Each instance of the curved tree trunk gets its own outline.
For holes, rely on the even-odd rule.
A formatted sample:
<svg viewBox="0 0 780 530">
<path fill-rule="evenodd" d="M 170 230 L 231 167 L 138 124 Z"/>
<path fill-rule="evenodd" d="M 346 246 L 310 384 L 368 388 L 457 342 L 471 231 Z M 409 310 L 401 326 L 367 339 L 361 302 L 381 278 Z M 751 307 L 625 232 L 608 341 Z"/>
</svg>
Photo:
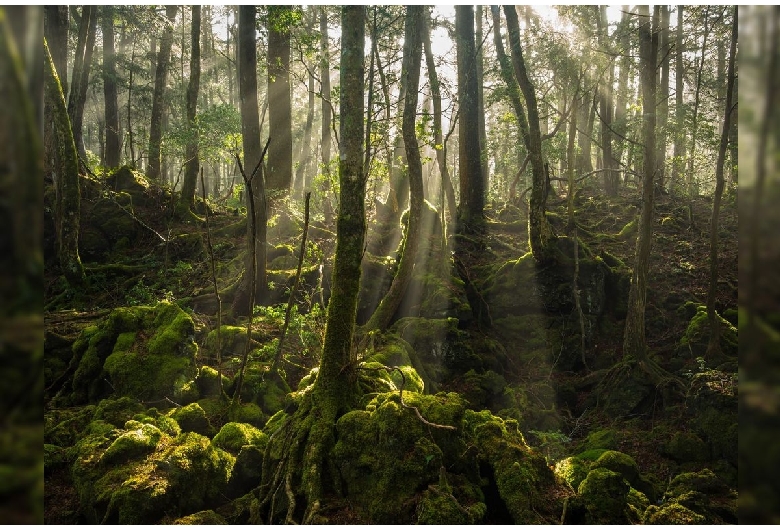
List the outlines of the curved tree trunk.
<svg viewBox="0 0 780 530">
<path fill-rule="evenodd" d="M 113 168 L 119 166 L 120 160 L 119 117 L 116 81 L 117 77 L 114 38 L 114 7 L 110 5 L 104 5 L 102 14 L 101 25 L 103 36 L 103 76 L 105 107 L 105 156 L 104 163 L 106 167 Z"/>
<path fill-rule="evenodd" d="M 166 28 L 160 41 L 160 47 L 157 57 L 157 62 L 155 72 L 155 83 L 152 102 L 152 109 L 149 134 L 149 146 L 147 176 L 154 181 L 162 179 L 161 170 L 161 143 L 163 114 L 165 110 L 165 104 L 164 97 L 173 39 L 173 25 L 179 6 L 170 5 L 165 7 L 167 20 Z"/>
<path fill-rule="evenodd" d="M 46 102 L 50 107 L 54 125 L 59 164 L 56 181 L 56 205 L 57 251 L 60 266 L 65 277 L 71 285 L 81 285 L 85 280 L 85 275 L 78 251 L 80 212 L 80 195 L 78 165 L 78 157 L 70 123 L 60 83 L 46 42 L 44 41 L 46 80 L 45 86 Z"/>
<path fill-rule="evenodd" d="M 421 157 L 415 129 L 421 61 L 423 26 L 425 14 L 425 7 L 418 5 L 407 7 L 405 27 L 402 74 L 405 78 L 406 92 L 402 125 L 402 131 L 408 167 L 410 205 L 408 222 L 403 252 L 398 269 L 389 290 L 365 326 L 367 330 L 385 330 L 399 306 L 411 279 L 413 271 L 421 234 L 420 225 L 424 198 Z"/>
<path fill-rule="evenodd" d="M 515 75 L 526 102 L 528 117 L 529 132 L 527 146 L 532 167 L 532 187 L 529 205 L 529 237 L 531 250 L 536 261 L 541 263 L 545 263 L 552 259 L 552 249 L 555 237 L 551 227 L 546 217 L 546 201 L 549 185 L 546 177 L 542 152 L 537 101 L 533 85 L 527 73 L 522 52 L 517 14 L 514 6 L 504 6 L 504 12 L 506 17 Z"/>
<path fill-rule="evenodd" d="M 199 140 L 196 122 L 197 104 L 200 86 L 201 65 L 200 44 L 201 6 L 192 6 L 190 76 L 186 96 L 186 110 L 189 133 L 186 149 L 185 171 L 181 194 L 179 199 L 178 212 L 179 216 L 186 217 L 192 214 L 191 210 L 194 203 L 198 174 L 200 169 L 199 152 L 198 144 Z"/>
</svg>

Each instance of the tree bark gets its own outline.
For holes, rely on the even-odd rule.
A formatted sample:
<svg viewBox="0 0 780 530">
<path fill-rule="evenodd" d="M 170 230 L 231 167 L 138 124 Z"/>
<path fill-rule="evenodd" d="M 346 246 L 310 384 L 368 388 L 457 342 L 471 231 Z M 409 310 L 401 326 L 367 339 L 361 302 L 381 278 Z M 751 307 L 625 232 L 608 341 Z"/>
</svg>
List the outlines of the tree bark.
<svg viewBox="0 0 780 530">
<path fill-rule="evenodd" d="M 670 55 L 669 36 L 670 14 L 669 6 L 661 6 L 659 40 L 658 56 L 661 62 L 660 74 L 657 127 L 658 131 L 658 142 L 656 160 L 657 174 L 656 181 L 660 189 L 664 189 L 666 185 L 666 171 L 667 131 L 669 108 L 668 102 L 670 89 L 669 85 L 670 65 L 671 53 Z"/>
<path fill-rule="evenodd" d="M 306 191 L 310 191 L 311 183 L 311 173 L 310 168 L 312 155 L 311 144 L 315 105 L 314 75 L 313 71 L 309 68 L 307 91 L 308 91 L 307 112 L 298 167 L 296 173 L 296 182 L 301 196 L 304 196 Z M 307 27 L 307 31 L 311 33 L 315 14 L 311 13 Z M 317 8 L 311 8 L 312 10 Z"/>
<path fill-rule="evenodd" d="M 458 92 L 459 120 L 459 165 L 460 191 L 459 232 L 478 232 L 484 222 L 484 182 L 482 172 L 478 127 L 474 127 L 479 121 L 477 100 L 478 94 L 473 6 L 460 6 L 456 7 L 456 32 Z"/>
<path fill-rule="evenodd" d="M 327 6 L 320 6 L 320 32 L 321 36 L 320 47 L 320 58 L 321 106 L 321 160 L 323 176 L 321 191 L 323 199 L 324 222 L 328 226 L 332 225 L 333 210 L 330 199 L 330 165 L 332 140 L 331 129 L 332 117 L 330 71 L 328 26 L 327 13 Z"/>
<path fill-rule="evenodd" d="M 724 186 L 724 169 L 731 125 L 735 72 L 736 45 L 738 34 L 738 9 L 735 5 L 733 16 L 728 68 L 724 115 L 715 174 L 716 178 L 716 185 L 713 203 L 713 211 L 711 219 L 710 240 L 710 281 L 707 300 L 707 310 L 710 329 L 710 337 L 706 353 L 707 357 L 712 358 L 721 352 L 720 343 L 720 321 L 716 312 L 718 273 L 718 232 L 719 212 Z"/>
<path fill-rule="evenodd" d="M 97 7 L 89 5 L 82 6 L 82 12 L 76 56 L 74 62 L 73 76 L 70 95 L 67 109 L 78 154 L 85 163 L 86 160 L 86 152 L 83 140 L 83 118 L 95 39 L 97 19 Z"/>
<path fill-rule="evenodd" d="M 269 134 L 274 140 L 269 144 L 267 178 L 266 185 L 269 197 L 272 202 L 278 197 L 284 197 L 289 192 L 292 181 L 292 121 L 290 76 L 289 72 L 290 62 L 290 40 L 291 36 L 289 16 L 292 10 L 291 6 L 268 6 L 268 89 L 269 111 Z"/>
<path fill-rule="evenodd" d="M 54 53 L 51 54 L 54 65 L 61 82 L 63 94 L 67 97 L 68 91 L 67 74 L 68 52 L 68 32 L 69 20 L 68 7 L 65 5 L 45 5 L 44 33 L 48 43 L 54 48 Z"/>
<path fill-rule="evenodd" d="M 555 240 L 555 236 L 546 217 L 546 202 L 549 184 L 545 172 L 541 144 L 541 136 L 537 102 L 534 87 L 527 73 L 520 43 L 519 25 L 516 11 L 513 6 L 504 6 L 504 12 L 506 17 L 515 75 L 525 100 L 528 114 L 529 133 L 527 146 L 532 168 L 532 187 L 529 205 L 529 242 L 535 260 L 540 263 L 545 263 L 553 259 L 553 244 Z"/>
<path fill-rule="evenodd" d="M 191 208 L 194 204 L 195 194 L 200 167 L 199 152 L 199 137 L 198 128 L 196 123 L 197 105 L 200 87 L 201 65 L 200 35 L 201 17 L 201 9 L 199 5 L 192 6 L 190 76 L 186 96 L 186 108 L 187 126 L 189 130 L 186 152 L 185 173 L 178 208 L 178 214 L 184 218 L 192 216 Z"/>
<path fill-rule="evenodd" d="M 237 50 L 238 49 L 239 92 L 240 100 L 244 169 L 248 178 L 257 167 L 258 171 L 251 179 L 251 187 L 245 191 L 248 206 L 250 192 L 254 197 L 254 219 L 247 217 L 247 236 L 248 246 L 254 244 L 256 261 L 254 280 L 250 272 L 254 268 L 250 257 L 254 254 L 248 251 L 245 263 L 245 269 L 232 305 L 234 314 L 251 315 L 253 308 L 249 307 L 251 288 L 255 286 L 255 300 L 262 305 L 267 299 L 266 258 L 266 242 L 267 222 L 265 188 L 261 164 L 263 155 L 260 136 L 260 122 L 257 89 L 257 78 L 256 67 L 257 63 L 256 40 L 256 7 L 239 5 Z M 255 231 L 251 230 L 254 224 Z"/>
<path fill-rule="evenodd" d="M 484 69 L 483 44 L 485 40 L 483 32 L 483 6 L 475 5 L 475 13 L 476 61 L 477 95 L 478 119 L 478 128 L 480 152 L 480 158 L 482 170 L 483 186 L 486 199 L 489 188 L 489 181 L 490 181 L 487 151 L 487 142 L 485 118 L 484 87 Z"/>
<path fill-rule="evenodd" d="M 105 109 L 105 158 L 104 163 L 106 167 L 113 168 L 119 166 L 120 162 L 119 112 L 118 107 L 116 61 L 114 39 L 114 6 L 105 4 L 102 8 L 103 57 L 103 74 Z"/>
<path fill-rule="evenodd" d="M 416 117 L 421 64 L 423 25 L 425 18 L 425 8 L 420 5 L 409 5 L 406 11 L 402 73 L 405 79 L 404 83 L 407 88 L 403 114 L 402 131 L 408 167 L 410 205 L 408 222 L 404 246 L 398 269 L 389 290 L 365 326 L 367 330 L 383 330 L 388 327 L 405 294 L 414 269 L 421 232 L 420 225 L 424 199 L 421 156 L 416 136 Z"/>
<path fill-rule="evenodd" d="M 149 133 L 149 146 L 147 176 L 151 179 L 157 181 L 162 179 L 161 170 L 161 143 L 163 115 L 165 111 L 165 91 L 170 60 L 171 51 L 173 40 L 173 26 L 179 6 L 169 5 L 166 8 L 166 27 L 160 42 L 155 71 L 155 82 L 152 103 L 152 109 Z"/>
<path fill-rule="evenodd" d="M 675 54 L 675 75 L 676 79 L 675 96 L 675 137 L 673 155 L 673 165 L 672 180 L 675 185 L 682 186 L 686 152 L 686 128 L 685 121 L 686 113 L 684 105 L 684 65 L 683 61 L 684 55 L 683 38 L 684 6 L 680 4 L 677 8 L 677 20 Z"/>
<path fill-rule="evenodd" d="M 704 26 L 700 60 L 696 76 L 696 87 L 694 97 L 694 103 L 691 130 L 691 143 L 690 154 L 688 158 L 688 172 L 687 176 L 688 186 L 688 194 L 692 197 L 698 194 L 698 182 L 695 176 L 695 158 L 697 142 L 699 111 L 701 96 L 701 90 L 703 79 L 703 71 L 707 47 L 707 42 L 711 28 L 708 18 L 709 12 L 709 6 L 704 6 Z"/>
<path fill-rule="evenodd" d="M 629 72 L 632 62 L 631 55 L 631 48 L 630 17 L 629 6 L 624 5 L 622 9 L 623 11 L 619 28 L 621 57 L 619 63 L 618 83 L 615 108 L 615 117 L 613 127 L 617 140 L 614 149 L 614 159 L 617 165 L 619 175 L 626 143 L 625 139 L 627 131 L 627 114 L 626 109 L 628 98 L 628 86 Z"/>
<path fill-rule="evenodd" d="M 69 283 L 74 286 L 82 285 L 85 280 L 85 275 L 78 251 L 80 212 L 80 196 L 78 162 L 78 156 L 60 83 L 47 43 L 44 41 L 46 80 L 46 103 L 50 106 L 56 138 L 57 158 L 60 162 L 55 180 L 56 204 L 57 251 L 58 259 L 62 272 Z"/>
<path fill-rule="evenodd" d="M 645 330 L 645 314 L 648 270 L 652 239 L 652 222 L 653 224 L 655 157 L 656 152 L 655 139 L 656 115 L 655 117 L 657 52 L 653 45 L 651 34 L 651 22 L 648 5 L 638 6 L 640 21 L 639 31 L 640 45 L 641 84 L 643 107 L 643 120 L 642 124 L 643 144 L 642 210 L 640 214 L 634 267 L 629 294 L 627 315 L 624 332 L 623 351 L 624 358 L 642 362 L 648 359 Z"/>
<path fill-rule="evenodd" d="M 606 12 L 606 5 L 598 6 L 599 14 L 598 19 L 598 38 L 600 47 L 604 50 L 609 58 L 610 63 L 606 73 L 606 78 L 600 90 L 600 107 L 602 156 L 604 173 L 604 183 L 607 196 L 616 198 L 618 191 L 619 181 L 617 169 L 613 157 L 612 135 L 613 119 L 613 92 L 612 88 L 614 81 L 614 61 L 611 57 L 611 50 L 608 23 Z"/>
</svg>

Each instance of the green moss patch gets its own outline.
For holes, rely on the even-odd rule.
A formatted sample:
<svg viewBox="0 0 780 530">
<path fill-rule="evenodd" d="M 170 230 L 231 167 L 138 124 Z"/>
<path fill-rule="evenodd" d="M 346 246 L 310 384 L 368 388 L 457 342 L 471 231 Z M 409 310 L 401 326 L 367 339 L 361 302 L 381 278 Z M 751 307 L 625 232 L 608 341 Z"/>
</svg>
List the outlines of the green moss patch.
<svg viewBox="0 0 780 530">
<path fill-rule="evenodd" d="M 268 436 L 259 429 L 251 425 L 244 423 L 229 422 L 222 427 L 217 435 L 213 438 L 212 442 L 214 445 L 234 454 L 238 454 L 241 449 L 244 445 L 254 445 L 263 450 L 268 441 Z"/>
</svg>

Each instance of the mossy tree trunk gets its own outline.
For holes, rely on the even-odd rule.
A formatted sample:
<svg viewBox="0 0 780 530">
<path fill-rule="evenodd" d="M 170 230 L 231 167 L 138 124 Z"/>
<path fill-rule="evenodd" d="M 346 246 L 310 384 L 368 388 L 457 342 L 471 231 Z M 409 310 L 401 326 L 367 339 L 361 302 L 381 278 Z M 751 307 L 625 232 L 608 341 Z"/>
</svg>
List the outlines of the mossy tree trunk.
<svg viewBox="0 0 780 530">
<path fill-rule="evenodd" d="M 555 238 L 552 228 L 546 217 L 546 202 L 549 184 L 546 176 L 543 159 L 537 100 L 534 87 L 527 73 L 522 51 L 517 13 L 514 6 L 504 6 L 504 12 L 506 17 L 513 65 L 516 78 L 525 100 L 528 114 L 528 135 L 526 142 L 532 168 L 532 187 L 529 205 L 529 237 L 531 250 L 536 261 L 540 263 L 546 263 L 553 259 Z"/>
<path fill-rule="evenodd" d="M 83 117 L 87 94 L 87 88 L 91 67 L 91 61 L 94 47 L 97 19 L 97 6 L 83 5 L 77 48 L 74 63 L 71 87 L 67 105 L 67 109 L 72 129 L 72 135 L 79 155 L 85 160 L 85 151 L 82 136 Z"/>
<path fill-rule="evenodd" d="M 648 6 L 639 6 L 640 24 L 639 28 L 640 42 L 641 84 L 643 107 L 642 131 L 644 144 L 643 149 L 642 207 L 640 215 L 633 273 L 629 294 L 627 316 L 625 325 L 623 351 L 624 358 L 643 362 L 648 359 L 645 332 L 645 313 L 648 269 L 652 238 L 654 195 L 655 156 L 656 152 L 655 139 L 656 117 L 655 113 L 656 89 L 656 68 L 657 50 L 651 36 L 651 22 Z"/>
<path fill-rule="evenodd" d="M 332 114 L 331 97 L 329 46 L 327 6 L 320 6 L 320 58 L 321 108 L 321 159 L 323 176 L 321 189 L 325 224 L 330 227 L 332 221 L 332 208 L 330 200 L 330 167 L 332 136 L 331 131 Z"/>
<path fill-rule="evenodd" d="M 198 131 L 196 123 L 197 105 L 200 86 L 201 64 L 200 42 L 201 6 L 192 6 L 190 76 L 186 96 L 186 107 L 188 134 L 186 149 L 185 173 L 177 211 L 178 215 L 183 218 L 191 218 L 200 166 L 198 145 L 199 141 Z"/>
<path fill-rule="evenodd" d="M 367 177 L 364 172 L 363 149 L 364 121 L 364 64 L 365 6 L 342 6 L 342 36 L 340 82 L 340 153 L 339 164 L 340 200 L 337 218 L 337 237 L 332 280 L 332 292 L 327 312 L 325 336 L 320 369 L 311 392 L 304 396 L 301 405 L 282 431 L 287 432 L 270 444 L 277 444 L 282 455 L 274 468 L 268 458 L 264 463 L 262 486 L 260 490 L 260 511 L 274 504 L 273 499 L 282 483 L 287 494 L 288 507 L 285 522 L 295 522 L 296 498 L 305 497 L 306 505 L 302 519 L 304 523 L 317 522 L 321 501 L 326 490 L 323 480 L 328 473 L 328 456 L 335 442 L 335 422 L 352 404 L 357 391 L 356 359 L 352 345 L 361 273 L 360 265 L 365 244 L 365 197 Z"/>
<path fill-rule="evenodd" d="M 166 8 L 166 26 L 160 43 L 155 72 L 155 82 L 152 103 L 152 108 L 149 133 L 149 145 L 147 175 L 151 180 L 161 180 L 161 146 L 163 114 L 165 109 L 165 90 L 173 40 L 173 26 L 179 6 L 169 5 Z"/>
<path fill-rule="evenodd" d="M 273 201 L 275 197 L 284 197 L 289 191 L 292 180 L 292 121 L 290 76 L 291 34 L 291 27 L 292 6 L 268 6 L 268 88 L 269 110 L 269 134 L 274 140 L 269 144 L 267 176 L 267 188 L 269 200 Z"/>
<path fill-rule="evenodd" d="M 423 6 L 409 6 L 406 11 L 402 72 L 406 88 L 402 124 L 402 131 L 408 167 L 409 192 L 410 202 L 409 215 L 403 251 L 398 269 L 389 290 L 365 326 L 367 330 L 385 330 L 399 306 L 411 279 L 421 235 L 421 218 L 424 199 L 422 167 L 419 147 L 416 136 L 416 118 L 422 49 L 422 40 L 425 11 Z"/>
<path fill-rule="evenodd" d="M 251 286 L 255 286 L 255 300 L 263 304 L 267 298 L 266 263 L 266 244 L 267 222 L 265 187 L 261 162 L 263 154 L 260 138 L 260 123 L 257 91 L 256 56 L 256 6 L 239 6 L 238 29 L 238 50 L 239 90 L 241 106 L 241 121 L 244 161 L 243 165 L 247 177 L 251 179 L 250 189 L 245 191 L 249 207 L 249 193 L 254 194 L 254 220 L 251 219 L 248 207 L 247 241 L 255 246 L 254 254 L 256 259 L 255 276 L 254 281 L 249 271 L 253 270 L 252 252 L 247 251 L 244 273 L 232 305 L 233 312 L 238 315 L 251 315 L 250 298 Z M 258 168 L 257 174 L 251 178 L 254 168 Z"/>
<path fill-rule="evenodd" d="M 720 321 L 715 310 L 717 298 L 718 270 L 718 234 L 719 212 L 724 186 L 724 168 L 731 126 L 735 73 L 735 66 L 738 14 L 738 9 L 735 5 L 734 9 L 727 78 L 727 88 L 725 102 L 724 117 L 716 166 L 716 185 L 713 203 L 713 211 L 711 219 L 710 240 L 710 282 L 707 300 L 707 310 L 711 333 L 706 353 L 709 358 L 720 353 Z"/>
<path fill-rule="evenodd" d="M 474 14 L 473 6 L 458 5 L 456 9 L 456 32 L 458 92 L 459 120 L 459 163 L 460 191 L 459 232 L 470 232 L 479 231 L 484 221 L 484 182 L 482 172 L 478 126 L 478 98 Z"/>
<path fill-rule="evenodd" d="M 80 212 L 80 195 L 78 165 L 78 156 L 62 91 L 47 43 L 44 39 L 46 79 L 45 83 L 46 103 L 50 108 L 51 116 L 54 122 L 55 143 L 58 152 L 54 159 L 60 161 L 55 171 L 57 247 L 58 260 L 63 273 L 71 285 L 81 285 L 85 279 L 85 275 L 78 251 Z"/>
</svg>

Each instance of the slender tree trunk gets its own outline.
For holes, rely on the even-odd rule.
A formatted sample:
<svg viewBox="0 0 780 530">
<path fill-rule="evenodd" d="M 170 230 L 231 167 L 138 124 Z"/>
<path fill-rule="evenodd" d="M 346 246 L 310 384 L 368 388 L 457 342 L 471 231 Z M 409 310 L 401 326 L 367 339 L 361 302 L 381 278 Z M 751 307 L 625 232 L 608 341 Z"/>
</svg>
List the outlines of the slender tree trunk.
<svg viewBox="0 0 780 530">
<path fill-rule="evenodd" d="M 44 27 L 44 34 L 51 48 L 54 48 L 54 53 L 51 54 L 55 68 L 61 81 L 63 94 L 67 97 L 68 91 L 68 85 L 67 81 L 68 75 L 67 65 L 68 61 L 68 32 L 69 20 L 68 7 L 65 5 L 48 5 L 44 7 L 45 12 Z"/>
<path fill-rule="evenodd" d="M 447 221 L 447 234 L 450 235 L 455 226 L 457 217 L 457 207 L 454 190 L 450 176 L 446 159 L 446 145 L 444 145 L 442 126 L 442 106 L 440 84 L 436 70 L 434 58 L 432 51 L 430 25 L 430 12 L 425 17 L 426 22 L 424 26 L 425 35 L 423 39 L 426 64 L 431 90 L 433 110 L 434 143 L 436 151 L 436 156 L 449 213 Z"/>
<path fill-rule="evenodd" d="M 86 152 L 83 140 L 83 121 L 84 109 L 86 102 L 88 83 L 95 40 L 97 20 L 97 8 L 93 6 L 82 6 L 81 26 L 79 32 L 79 43 L 76 58 L 74 63 L 73 78 L 70 96 L 68 103 L 68 112 L 72 127 L 74 140 L 78 153 L 82 160 L 86 162 Z M 81 48 L 82 36 L 84 36 L 84 46 Z"/>
<path fill-rule="evenodd" d="M 735 72 L 736 45 L 738 34 L 738 9 L 735 5 L 733 16 L 726 91 L 723 126 L 722 128 L 715 174 L 716 178 L 716 185 L 713 203 L 713 211 L 711 219 L 710 242 L 710 282 L 707 300 L 707 312 L 711 332 L 707 349 L 706 356 L 712 358 L 721 352 L 720 345 L 720 321 L 717 315 L 715 307 L 717 300 L 718 268 L 718 232 L 719 212 L 724 186 L 724 169 L 731 125 Z"/>
<path fill-rule="evenodd" d="M 580 152 L 578 158 L 578 167 L 581 174 L 589 173 L 593 171 L 592 156 L 592 138 L 593 126 L 595 119 L 596 110 L 598 103 L 598 91 L 585 91 L 582 96 L 581 115 L 577 121 L 581 123 L 578 138 L 578 144 L 580 148 Z"/>
<path fill-rule="evenodd" d="M 186 150 L 185 173 L 179 203 L 178 212 L 180 216 L 185 217 L 192 213 L 191 210 L 194 204 L 195 194 L 200 167 L 199 152 L 199 134 L 196 122 L 197 105 L 200 88 L 201 66 L 200 36 L 201 30 L 201 9 L 199 5 L 192 6 L 191 39 L 190 76 L 186 96 L 186 103 L 187 125 L 189 132 Z"/>
<path fill-rule="evenodd" d="M 630 24 L 630 17 L 629 6 L 624 5 L 622 9 L 622 16 L 619 28 L 620 52 L 618 82 L 615 110 L 615 118 L 613 126 L 617 140 L 614 147 L 614 159 L 617 165 L 618 176 L 623 163 L 623 155 L 625 151 L 627 128 L 627 114 L 626 109 L 628 98 L 628 88 L 629 70 L 632 62 L 631 55 L 631 34 L 629 30 Z"/>
<path fill-rule="evenodd" d="M 666 187 L 666 174 L 667 128 L 668 123 L 670 90 L 669 83 L 671 52 L 669 41 L 670 11 L 669 6 L 661 6 L 661 24 L 659 38 L 659 58 L 661 62 L 660 77 L 657 126 L 658 132 L 658 147 L 656 160 L 657 174 L 657 182 L 661 190 Z"/>
<path fill-rule="evenodd" d="M 657 50 L 653 45 L 651 21 L 648 6 L 641 4 L 638 8 L 640 20 L 639 28 L 643 122 L 642 120 L 643 144 L 642 208 L 640 215 L 634 267 L 629 294 L 627 317 L 624 331 L 623 354 L 625 359 L 631 359 L 642 362 L 648 359 L 645 330 L 645 314 L 648 270 L 652 239 L 652 230 L 654 203 L 654 183 L 656 146 L 655 142 L 656 114 L 655 116 Z"/>
<path fill-rule="evenodd" d="M 684 6 L 680 5 L 677 8 L 677 19 L 675 55 L 675 75 L 676 79 L 675 96 L 675 138 L 673 154 L 673 168 L 672 181 L 679 186 L 683 187 L 683 177 L 685 165 L 687 129 L 685 122 L 686 114 L 684 103 L 684 59 L 683 36 Z"/>
<path fill-rule="evenodd" d="M 161 173 L 161 144 L 163 115 L 165 111 L 165 90 L 173 40 L 174 23 L 179 6 L 169 5 L 166 8 L 166 27 L 160 42 L 160 47 L 157 57 L 155 72 L 155 83 L 152 101 L 152 109 L 149 134 L 149 146 L 147 176 L 153 180 L 159 180 L 164 177 Z"/>
<path fill-rule="evenodd" d="M 698 181 L 695 175 L 695 158 L 697 145 L 697 141 L 700 100 L 701 100 L 701 90 L 703 79 L 703 71 L 707 47 L 707 41 L 711 29 L 708 18 L 709 12 L 709 6 L 705 6 L 704 11 L 704 22 L 703 37 L 700 60 L 697 70 L 691 131 L 691 143 L 690 154 L 688 158 L 688 172 L 687 176 L 688 184 L 688 194 L 692 197 L 698 194 Z"/>
<path fill-rule="evenodd" d="M 237 47 L 239 59 L 238 65 L 243 149 L 243 165 L 247 178 L 251 178 L 251 189 L 245 190 L 247 205 L 250 201 L 249 193 L 254 196 L 254 220 L 248 214 L 247 225 L 247 237 L 248 245 L 255 245 L 255 252 L 247 252 L 244 272 L 232 305 L 234 314 L 251 315 L 253 308 L 249 307 L 252 285 L 256 286 L 254 299 L 262 305 L 267 302 L 266 256 L 266 240 L 267 222 L 265 188 L 261 163 L 263 155 L 261 142 L 256 70 L 257 62 L 256 39 L 256 6 L 239 6 Z M 255 255 L 256 263 L 253 267 L 252 255 Z M 251 278 L 251 270 L 255 270 L 255 278 Z M 255 168 L 259 169 L 252 177 Z"/>
<path fill-rule="evenodd" d="M 529 133 L 527 146 L 532 168 L 532 187 L 529 205 L 529 237 L 531 250 L 536 261 L 540 263 L 546 263 L 552 259 L 555 236 L 546 217 L 546 202 L 549 184 L 545 171 L 541 145 L 541 136 L 537 102 L 534 87 L 527 73 L 520 43 L 518 18 L 515 8 L 511 6 L 504 6 L 504 12 L 506 16 L 514 70 L 519 86 L 523 94 L 528 112 Z"/>
<path fill-rule="evenodd" d="M 313 126 L 315 102 L 314 75 L 310 68 L 309 70 L 307 92 L 308 90 L 307 112 L 299 163 L 296 174 L 296 181 L 298 188 L 301 192 L 301 196 L 305 195 L 305 191 L 310 191 L 311 181 L 311 173 L 309 169 L 312 156 L 311 149 L 312 132 Z M 311 33 L 313 26 L 314 14 L 313 10 L 317 8 L 312 7 L 310 12 L 311 16 L 307 24 L 307 32 Z"/>
<path fill-rule="evenodd" d="M 600 90 L 600 107 L 602 156 L 604 173 L 604 183 L 607 196 L 616 197 L 618 192 L 619 180 L 617 169 L 613 159 L 612 133 L 613 121 L 613 92 L 612 87 L 614 83 L 614 60 L 611 60 L 606 75 L 606 79 Z M 609 55 L 611 55 L 610 37 L 606 12 L 606 6 L 602 5 L 598 7 L 599 12 L 598 21 L 598 38 L 600 47 Z"/>
<path fill-rule="evenodd" d="M 120 160 L 119 115 L 118 107 L 116 62 L 114 40 L 114 6 L 105 4 L 102 8 L 103 56 L 103 74 L 105 109 L 105 166 L 112 168 L 119 166 Z"/>
<path fill-rule="evenodd" d="M 85 279 L 85 275 L 78 251 L 80 212 L 80 196 L 78 162 L 78 156 L 60 83 L 46 41 L 44 41 L 46 80 L 46 103 L 50 106 L 56 138 L 55 146 L 58 151 L 56 158 L 60 161 L 56 181 L 56 204 L 57 252 L 59 264 L 66 279 L 73 286 L 83 285 Z"/>
<path fill-rule="evenodd" d="M 473 6 L 458 5 L 456 9 L 456 37 L 458 76 L 459 138 L 460 209 L 459 213 L 460 232 L 479 231 L 484 221 L 484 182 L 482 172 L 478 127 L 473 126 L 479 122 L 477 98 L 478 94 Z"/>
<path fill-rule="evenodd" d="M 426 8 L 420 5 L 411 5 L 407 8 L 405 28 L 402 73 L 405 77 L 406 95 L 404 103 L 402 130 L 408 166 L 408 171 L 410 203 L 409 216 L 403 252 L 398 269 L 389 290 L 366 325 L 366 330 L 382 330 L 386 329 L 400 304 L 411 279 L 417 255 L 421 231 L 420 225 L 424 199 L 421 156 L 416 136 L 416 116 L 421 63 L 423 27 Z"/>
<path fill-rule="evenodd" d="M 324 221 L 327 226 L 332 225 L 333 211 L 330 198 L 330 167 L 332 136 L 331 134 L 332 120 L 331 94 L 330 73 L 329 44 L 327 12 L 327 6 L 320 6 L 320 32 L 321 36 L 320 47 L 320 73 L 322 102 L 321 107 L 321 160 L 323 175 L 321 192 L 323 203 Z"/>
<path fill-rule="evenodd" d="M 483 6 L 475 5 L 476 25 L 475 24 L 476 49 L 477 104 L 478 110 L 478 127 L 481 165 L 484 191 L 487 199 L 487 195 L 489 188 L 489 166 L 487 152 L 487 141 L 485 119 L 484 86 L 484 68 L 483 45 L 485 40 L 483 32 Z"/>
<path fill-rule="evenodd" d="M 292 181 L 292 121 L 290 76 L 289 72 L 291 51 L 290 42 L 289 14 L 293 8 L 289 6 L 268 6 L 268 86 L 269 114 L 269 136 L 273 139 L 269 146 L 267 176 L 267 190 L 272 203 L 276 197 L 283 197 L 289 192 Z"/>
</svg>

